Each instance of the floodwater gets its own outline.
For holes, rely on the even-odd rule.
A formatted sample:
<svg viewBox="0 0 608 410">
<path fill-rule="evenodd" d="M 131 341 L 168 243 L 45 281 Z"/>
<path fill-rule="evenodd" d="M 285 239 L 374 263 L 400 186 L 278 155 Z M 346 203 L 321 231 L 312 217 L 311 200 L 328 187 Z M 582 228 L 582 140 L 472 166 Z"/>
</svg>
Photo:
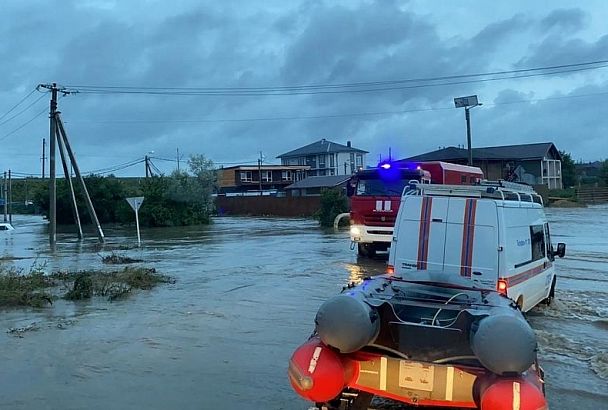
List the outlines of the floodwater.
<svg viewBox="0 0 608 410">
<path fill-rule="evenodd" d="M 0 310 L 0 409 L 306 409 L 310 406 L 290 389 L 286 371 L 288 359 L 295 348 L 310 336 L 317 307 L 352 280 L 383 271 L 385 262 L 359 260 L 349 246 L 348 232 L 321 231 L 314 221 L 303 219 L 251 218 L 222 218 L 207 227 L 148 229 L 142 231 L 143 248 L 120 252 L 146 261 L 144 265 L 175 277 L 178 282 L 141 292 L 124 301 L 56 302 L 52 308 Z M 559 276 L 555 305 L 535 309 L 528 317 L 538 334 L 551 409 L 608 410 L 608 206 L 583 209 L 548 209 L 554 241 L 567 242 L 567 257 L 556 262 Z M 106 254 L 115 247 L 134 243 L 134 228 L 108 228 L 106 245 L 100 247 L 93 238 L 79 243 L 69 231 L 60 233 L 57 253 L 48 253 L 46 224 L 38 217 L 17 216 L 13 232 L 0 232 L 0 255 L 25 258 L 3 263 L 28 269 L 34 263 L 45 264 L 47 270 L 103 268 L 99 254 Z M 36 329 L 22 334 L 22 339 L 5 330 L 32 325 Z"/>
</svg>

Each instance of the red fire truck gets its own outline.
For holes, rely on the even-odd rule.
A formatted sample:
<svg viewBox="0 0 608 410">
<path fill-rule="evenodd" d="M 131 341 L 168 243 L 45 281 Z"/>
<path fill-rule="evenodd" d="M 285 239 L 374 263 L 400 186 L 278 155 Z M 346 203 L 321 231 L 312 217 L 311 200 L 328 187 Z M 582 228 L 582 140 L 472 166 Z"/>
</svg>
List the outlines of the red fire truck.
<svg viewBox="0 0 608 410">
<path fill-rule="evenodd" d="M 373 257 L 377 251 L 387 251 L 391 242 L 395 222 L 403 190 L 410 181 L 421 183 L 446 184 L 456 185 L 467 184 L 474 184 L 483 179 L 483 173 L 480 168 L 437 161 L 416 163 L 386 162 L 380 163 L 377 168 L 362 170 L 353 176 L 348 184 L 348 194 L 350 198 L 350 232 L 351 240 L 357 244 L 359 256 Z"/>
</svg>

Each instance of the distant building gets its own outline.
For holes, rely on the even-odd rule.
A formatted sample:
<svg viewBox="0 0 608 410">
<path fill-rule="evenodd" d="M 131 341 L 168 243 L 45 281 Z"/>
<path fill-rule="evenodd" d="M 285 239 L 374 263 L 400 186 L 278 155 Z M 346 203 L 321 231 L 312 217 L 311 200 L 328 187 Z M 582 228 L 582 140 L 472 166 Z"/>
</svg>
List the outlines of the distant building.
<svg viewBox="0 0 608 410">
<path fill-rule="evenodd" d="M 285 187 L 306 177 L 306 173 L 311 168 L 307 166 L 261 165 L 261 167 L 254 165 L 238 165 L 217 170 L 219 194 L 225 194 L 234 193 L 259 192 L 261 186 L 262 191 L 283 191 Z"/>
<path fill-rule="evenodd" d="M 283 165 L 296 166 L 307 166 L 311 168 L 307 171 L 307 176 L 318 176 L 351 175 L 361 168 L 365 168 L 365 155 L 369 152 L 352 147 L 350 140 L 344 145 L 324 139 L 321 140 L 288 152 L 278 156 Z"/>
<path fill-rule="evenodd" d="M 575 169 L 577 180 L 579 184 L 591 184 L 600 182 L 602 174 L 603 162 L 601 161 L 596 161 L 592 162 L 584 163 L 579 163 L 575 164 Z"/>
<path fill-rule="evenodd" d="M 330 188 L 338 188 L 336 187 L 344 188 L 351 175 L 335 175 L 333 176 L 316 176 L 308 177 L 293 184 L 288 186 L 285 188 L 289 196 L 295 197 L 302 196 L 320 196 L 322 190 Z"/>
<path fill-rule="evenodd" d="M 473 148 L 473 165 L 482 168 L 486 179 L 493 180 L 504 179 L 526 183 L 532 185 L 545 185 L 552 190 L 562 188 L 561 165 L 561 155 L 553 143 L 540 143 L 502 146 Z M 404 159 L 403 161 L 442 161 L 460 164 L 467 164 L 468 154 L 467 148 L 447 147 L 438 150 Z"/>
</svg>

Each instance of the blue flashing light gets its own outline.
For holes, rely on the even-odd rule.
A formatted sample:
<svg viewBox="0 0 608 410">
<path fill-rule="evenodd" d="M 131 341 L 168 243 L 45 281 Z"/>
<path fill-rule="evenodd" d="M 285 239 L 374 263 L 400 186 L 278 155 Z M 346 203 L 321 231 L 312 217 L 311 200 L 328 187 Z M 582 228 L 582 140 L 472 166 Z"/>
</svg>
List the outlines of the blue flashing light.
<svg viewBox="0 0 608 410">
<path fill-rule="evenodd" d="M 390 169 L 391 168 L 391 164 L 389 163 L 384 163 L 380 165 L 380 167 L 386 170 Z"/>
</svg>

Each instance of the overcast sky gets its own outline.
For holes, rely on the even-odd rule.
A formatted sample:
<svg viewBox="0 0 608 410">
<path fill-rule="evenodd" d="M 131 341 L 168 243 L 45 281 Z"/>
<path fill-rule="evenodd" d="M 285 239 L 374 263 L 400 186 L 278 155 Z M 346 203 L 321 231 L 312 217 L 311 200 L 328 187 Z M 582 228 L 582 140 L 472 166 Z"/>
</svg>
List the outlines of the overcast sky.
<svg viewBox="0 0 608 410">
<path fill-rule="evenodd" d="M 41 83 L 55 82 L 68 86 L 167 87 L 277 87 L 317 84 L 344 84 L 471 74 L 608 60 L 608 6 L 604 0 L 579 2 L 565 1 L 361 1 L 193 1 L 27 0 L 3 0 L 0 9 L 0 117 Z M 402 158 L 446 146 L 466 143 L 464 112 L 453 107 L 453 97 L 477 94 L 484 105 L 471 110 L 474 147 L 552 141 L 558 148 L 572 153 L 574 160 L 608 159 L 608 67 L 550 76 L 368 92 L 257 96 L 101 94 L 76 93 L 58 101 L 74 149 L 84 172 L 135 160 L 153 150 L 156 157 L 175 159 L 177 147 L 184 156 L 200 152 L 218 163 L 255 162 L 261 150 L 267 163 L 277 163 L 277 155 L 323 138 L 367 150 L 369 166 L 391 147 L 394 157 Z M 0 122 L 0 169 L 39 174 L 42 137 L 48 137 L 48 95 L 35 92 Z M 122 176 L 143 174 L 143 164 L 119 172 Z M 157 160 L 156 165 L 167 172 L 175 166 L 172 162 Z"/>
</svg>

